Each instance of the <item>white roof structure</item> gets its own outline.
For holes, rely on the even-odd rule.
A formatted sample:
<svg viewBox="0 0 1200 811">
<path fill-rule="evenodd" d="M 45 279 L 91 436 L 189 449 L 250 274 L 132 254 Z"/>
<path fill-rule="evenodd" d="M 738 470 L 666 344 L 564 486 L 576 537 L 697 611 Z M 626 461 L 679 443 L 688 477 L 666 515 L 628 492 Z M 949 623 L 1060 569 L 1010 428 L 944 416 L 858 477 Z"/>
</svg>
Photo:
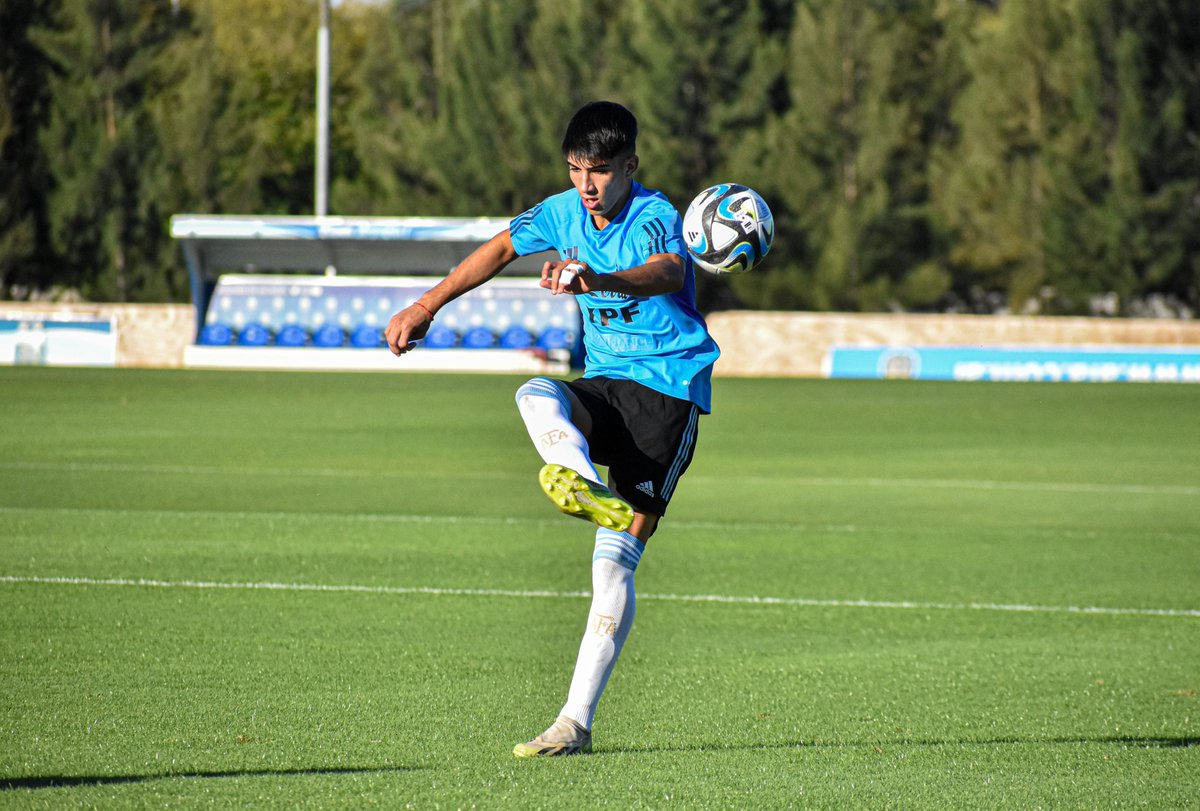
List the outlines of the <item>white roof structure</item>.
<svg viewBox="0 0 1200 811">
<path fill-rule="evenodd" d="M 170 235 L 181 242 L 190 274 L 201 279 L 213 280 L 220 271 L 249 272 L 314 272 L 394 275 L 445 274 L 477 247 L 509 226 L 508 218 L 356 217 L 243 216 L 182 214 L 171 217 Z M 538 275 L 546 254 L 516 259 L 504 272 L 516 275 Z"/>
</svg>

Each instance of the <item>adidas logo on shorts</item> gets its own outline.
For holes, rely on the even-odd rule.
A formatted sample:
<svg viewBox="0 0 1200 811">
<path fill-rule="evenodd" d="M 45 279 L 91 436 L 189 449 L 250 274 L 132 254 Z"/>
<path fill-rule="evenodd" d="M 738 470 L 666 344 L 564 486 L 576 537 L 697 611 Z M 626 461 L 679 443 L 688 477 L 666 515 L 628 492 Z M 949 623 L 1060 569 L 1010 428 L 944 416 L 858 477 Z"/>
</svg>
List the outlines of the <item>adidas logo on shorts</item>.
<svg viewBox="0 0 1200 811">
<path fill-rule="evenodd" d="M 655 497 L 654 489 L 652 481 L 646 481 L 637 485 L 635 489 L 636 489 L 652 498 Z"/>
</svg>

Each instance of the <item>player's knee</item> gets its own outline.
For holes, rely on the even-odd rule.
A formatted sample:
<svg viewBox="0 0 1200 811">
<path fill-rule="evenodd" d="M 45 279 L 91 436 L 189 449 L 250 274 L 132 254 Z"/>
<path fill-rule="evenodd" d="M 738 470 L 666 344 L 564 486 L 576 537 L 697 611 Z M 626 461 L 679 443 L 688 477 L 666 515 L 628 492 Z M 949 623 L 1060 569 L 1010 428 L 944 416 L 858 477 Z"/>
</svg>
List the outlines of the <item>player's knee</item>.
<svg viewBox="0 0 1200 811">
<path fill-rule="evenodd" d="M 522 414 L 532 415 L 545 411 L 564 412 L 569 415 L 570 411 L 569 402 L 557 383 L 547 378 L 539 377 L 530 380 L 520 386 L 516 393 L 516 403 L 519 410 Z"/>
<path fill-rule="evenodd" d="M 648 541 L 657 529 L 660 518 L 660 516 L 652 514 L 635 511 L 633 522 L 628 531 L 644 544 Z"/>
</svg>

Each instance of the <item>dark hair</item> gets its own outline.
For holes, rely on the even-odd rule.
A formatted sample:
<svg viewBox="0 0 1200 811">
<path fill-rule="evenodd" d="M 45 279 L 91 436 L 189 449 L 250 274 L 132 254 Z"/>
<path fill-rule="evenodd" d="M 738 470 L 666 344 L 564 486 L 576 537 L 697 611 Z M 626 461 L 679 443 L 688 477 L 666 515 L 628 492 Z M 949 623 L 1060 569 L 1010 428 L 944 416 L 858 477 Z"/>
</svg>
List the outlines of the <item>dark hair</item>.
<svg viewBox="0 0 1200 811">
<path fill-rule="evenodd" d="M 562 144 L 563 155 L 568 158 L 575 157 L 591 162 L 603 162 L 627 152 L 635 152 L 638 127 L 636 118 L 628 109 L 617 103 L 606 101 L 596 101 L 584 105 L 572 117 L 567 127 Z"/>
</svg>

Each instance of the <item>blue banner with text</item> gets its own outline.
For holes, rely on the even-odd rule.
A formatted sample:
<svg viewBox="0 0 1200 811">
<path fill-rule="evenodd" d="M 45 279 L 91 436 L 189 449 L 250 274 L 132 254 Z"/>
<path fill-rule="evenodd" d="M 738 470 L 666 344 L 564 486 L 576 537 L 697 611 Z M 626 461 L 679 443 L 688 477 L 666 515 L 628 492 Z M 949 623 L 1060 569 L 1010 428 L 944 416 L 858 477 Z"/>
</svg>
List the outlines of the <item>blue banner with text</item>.
<svg viewBox="0 0 1200 811">
<path fill-rule="evenodd" d="M 1183 382 L 1200 383 L 1200 347 L 1159 346 L 1078 348 L 1074 347 L 979 347 L 923 346 L 919 347 L 834 347 L 826 360 L 826 376 L 834 378 L 877 378 L 971 381 L 1079 382 Z"/>
</svg>

